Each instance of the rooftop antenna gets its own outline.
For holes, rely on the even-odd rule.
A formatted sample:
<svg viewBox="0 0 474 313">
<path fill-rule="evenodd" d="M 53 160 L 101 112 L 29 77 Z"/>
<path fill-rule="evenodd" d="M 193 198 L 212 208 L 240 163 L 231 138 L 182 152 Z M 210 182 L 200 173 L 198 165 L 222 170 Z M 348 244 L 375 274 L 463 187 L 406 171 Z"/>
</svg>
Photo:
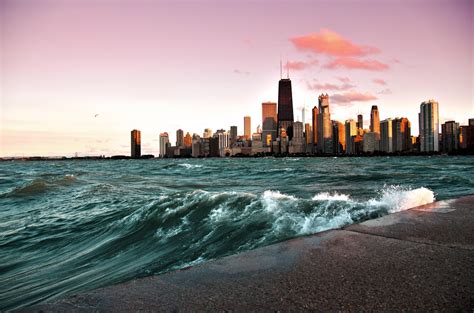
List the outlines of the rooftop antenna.
<svg viewBox="0 0 474 313">
<path fill-rule="evenodd" d="M 287 58 L 287 77 L 289 80 L 289 62 Z"/>
</svg>

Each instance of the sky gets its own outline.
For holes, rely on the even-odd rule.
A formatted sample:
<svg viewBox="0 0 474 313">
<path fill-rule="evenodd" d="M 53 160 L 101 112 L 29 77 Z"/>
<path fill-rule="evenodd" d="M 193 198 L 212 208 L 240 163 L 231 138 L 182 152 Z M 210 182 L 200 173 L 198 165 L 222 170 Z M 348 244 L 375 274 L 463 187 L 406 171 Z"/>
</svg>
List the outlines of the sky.
<svg viewBox="0 0 474 313">
<path fill-rule="evenodd" d="M 252 132 L 261 122 L 261 102 L 277 101 L 281 59 L 284 65 L 283 76 L 292 79 L 295 119 L 301 120 L 301 108 L 307 106 L 306 123 L 311 121 L 310 110 L 316 105 L 318 94 L 329 93 L 331 119 L 344 121 L 362 112 L 366 128 L 369 123 L 371 105 L 378 105 L 381 118 L 409 117 L 413 134 L 418 135 L 418 115 L 420 102 L 433 99 L 440 103 L 440 123 L 451 119 L 464 124 L 474 116 L 473 92 L 474 88 L 474 1 L 466 0 L 424 1 L 376 0 L 296 1 L 227 1 L 75 0 L 0 0 L 0 156 L 68 156 L 130 154 L 130 130 L 141 129 L 142 154 L 159 154 L 159 133 L 168 132 L 173 143 L 177 128 L 202 135 L 204 128 L 227 129 L 237 124 L 239 134 L 243 134 L 243 116 L 252 117 Z"/>
</svg>

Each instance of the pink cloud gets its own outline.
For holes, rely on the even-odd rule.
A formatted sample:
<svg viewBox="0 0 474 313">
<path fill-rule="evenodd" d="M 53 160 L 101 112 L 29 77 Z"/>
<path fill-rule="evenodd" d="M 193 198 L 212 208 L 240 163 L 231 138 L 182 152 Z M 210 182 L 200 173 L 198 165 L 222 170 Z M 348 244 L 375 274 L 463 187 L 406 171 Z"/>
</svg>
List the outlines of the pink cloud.
<svg viewBox="0 0 474 313">
<path fill-rule="evenodd" d="M 312 61 L 305 62 L 303 61 L 288 61 L 284 66 L 285 69 L 296 70 L 294 71 L 304 70 L 311 67 L 318 65 L 320 63 L 316 60 L 312 60 Z"/>
<path fill-rule="evenodd" d="M 373 78 L 373 82 L 380 85 L 385 85 L 387 84 L 385 80 L 378 78 L 374 79 Z"/>
<path fill-rule="evenodd" d="M 355 87 L 355 85 L 345 83 L 341 85 L 334 84 L 328 83 L 320 84 L 322 83 L 313 83 L 307 82 L 307 85 L 308 89 L 313 90 L 320 91 L 333 90 L 342 91 L 349 90 Z"/>
<path fill-rule="evenodd" d="M 390 65 L 374 60 L 361 60 L 353 58 L 337 58 L 332 61 L 323 67 L 330 69 L 335 69 L 341 67 L 348 69 L 357 69 L 373 71 L 383 71 L 388 69 Z"/>
<path fill-rule="evenodd" d="M 344 105 L 349 104 L 352 102 L 365 102 L 379 99 L 377 97 L 367 92 L 366 93 L 362 93 L 355 91 L 351 91 L 341 94 L 335 94 L 330 97 L 330 100 L 335 103 Z"/>
<path fill-rule="evenodd" d="M 351 81 L 351 79 L 347 77 L 337 77 L 337 79 L 343 83 L 350 83 Z"/>
<path fill-rule="evenodd" d="M 337 33 L 327 29 L 321 29 L 319 33 L 314 33 L 307 35 L 290 38 L 290 40 L 298 50 L 307 51 L 335 56 L 363 56 L 380 52 L 378 48 L 370 46 L 358 45 L 343 37 Z"/>
</svg>

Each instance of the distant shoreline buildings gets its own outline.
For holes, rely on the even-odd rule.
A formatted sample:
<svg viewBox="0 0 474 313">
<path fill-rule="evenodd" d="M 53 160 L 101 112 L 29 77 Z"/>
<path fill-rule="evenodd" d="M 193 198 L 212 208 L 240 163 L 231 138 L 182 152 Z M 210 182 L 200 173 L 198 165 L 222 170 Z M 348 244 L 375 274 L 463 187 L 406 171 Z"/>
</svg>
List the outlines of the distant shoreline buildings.
<svg viewBox="0 0 474 313">
<path fill-rule="evenodd" d="M 363 114 L 357 114 L 357 120 L 349 119 L 343 123 L 331 119 L 330 106 L 330 96 L 326 94 L 318 95 L 318 105 L 312 108 L 312 123 L 295 121 L 293 111 L 292 85 L 288 74 L 287 78 L 280 77 L 278 88 L 278 102 L 262 102 L 262 121 L 255 133 L 251 133 L 251 116 L 244 116 L 244 135 L 238 135 L 238 126 L 230 126 L 230 130 L 220 129 L 214 132 L 207 127 L 201 136 L 197 134 L 190 135 L 179 128 L 176 133 L 176 146 L 171 146 L 167 132 L 161 133 L 159 137 L 159 157 L 164 158 L 187 157 L 272 156 L 300 155 L 311 156 L 346 155 L 378 155 L 430 153 L 451 153 L 457 151 L 474 152 L 474 119 L 469 119 L 468 125 L 461 125 L 451 120 L 442 125 L 439 133 L 439 104 L 434 100 L 423 101 L 420 105 L 419 121 L 420 133 L 417 137 L 411 136 L 411 122 L 405 117 L 388 118 L 380 121 L 379 108 L 375 105 L 371 107 L 369 129 L 363 129 Z M 140 130 L 133 130 L 131 134 L 131 158 L 140 158 Z M 304 106 L 301 114 L 305 114 Z"/>
</svg>

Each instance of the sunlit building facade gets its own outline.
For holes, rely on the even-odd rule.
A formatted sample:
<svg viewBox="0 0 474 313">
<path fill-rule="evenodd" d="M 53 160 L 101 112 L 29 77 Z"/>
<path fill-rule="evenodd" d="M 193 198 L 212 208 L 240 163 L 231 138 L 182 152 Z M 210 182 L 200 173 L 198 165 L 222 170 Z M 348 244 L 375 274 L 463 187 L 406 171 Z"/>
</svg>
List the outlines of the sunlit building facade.
<svg viewBox="0 0 474 313">
<path fill-rule="evenodd" d="M 392 147 L 394 152 L 407 152 L 411 150 L 411 124 L 407 118 L 396 118 L 392 120 Z"/>
<path fill-rule="evenodd" d="M 316 106 L 314 106 L 312 110 L 312 132 L 313 130 L 312 142 L 314 147 L 317 145 L 318 141 L 318 120 L 319 108 Z"/>
<path fill-rule="evenodd" d="M 251 138 L 251 117 L 249 116 L 245 116 L 244 119 L 244 136 L 246 140 L 250 140 Z"/>
<path fill-rule="evenodd" d="M 438 102 L 433 100 L 429 100 L 421 103 L 420 107 L 419 120 L 420 146 L 420 152 L 434 152 L 439 151 L 439 107 Z"/>
<path fill-rule="evenodd" d="M 380 151 L 388 153 L 392 153 L 393 151 L 393 141 L 392 130 L 393 132 L 392 124 L 392 120 L 393 119 L 390 118 L 383 120 L 380 125 L 380 132 L 381 130 L 380 139 Z"/>
<path fill-rule="evenodd" d="M 262 105 L 262 134 L 263 142 L 264 146 L 269 146 L 268 141 L 268 135 L 270 135 L 270 145 L 277 137 L 277 104 L 274 102 L 263 102 Z"/>
<path fill-rule="evenodd" d="M 332 153 L 332 125 L 330 115 L 329 102 L 329 98 L 328 94 L 321 94 L 318 98 L 319 107 L 318 120 L 318 149 L 317 147 L 319 153 Z"/>
<path fill-rule="evenodd" d="M 135 129 L 131 131 L 131 158 L 140 158 L 141 154 L 141 133 L 140 131 Z"/>
<path fill-rule="evenodd" d="M 169 145 L 169 136 L 167 132 L 163 132 L 165 133 L 161 133 L 159 137 L 159 155 L 162 159 L 163 158 L 165 157 L 167 152 L 167 148 Z"/>
</svg>

